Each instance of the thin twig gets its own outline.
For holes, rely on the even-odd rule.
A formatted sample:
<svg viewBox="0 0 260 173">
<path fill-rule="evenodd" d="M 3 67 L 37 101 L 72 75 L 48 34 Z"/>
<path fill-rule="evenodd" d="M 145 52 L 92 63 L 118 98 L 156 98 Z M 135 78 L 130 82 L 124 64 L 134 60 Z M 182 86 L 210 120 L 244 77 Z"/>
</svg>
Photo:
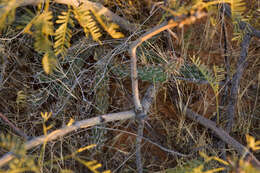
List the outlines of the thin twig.
<svg viewBox="0 0 260 173">
<path fill-rule="evenodd" d="M 144 124 L 144 117 L 146 116 L 146 112 L 144 115 L 143 110 L 143 106 L 140 101 L 139 94 L 138 84 L 137 73 L 137 62 L 136 51 L 137 47 L 147 40 L 161 32 L 172 27 L 176 26 L 178 24 L 171 25 L 166 22 L 164 22 L 164 23 L 160 25 L 155 27 L 144 34 L 138 39 L 131 44 L 129 52 L 130 53 L 132 58 L 131 61 L 131 76 L 132 86 L 133 98 L 135 107 L 135 111 L 137 114 L 137 116 L 142 116 L 140 117 L 136 117 L 138 118 L 138 135 L 136 141 L 136 159 L 137 171 L 138 173 L 142 173 L 143 171 L 142 163 L 141 146 L 143 134 Z"/>
<path fill-rule="evenodd" d="M 57 139 L 69 133 L 82 128 L 85 128 L 93 126 L 104 123 L 116 121 L 120 120 L 124 120 L 132 118 L 136 117 L 135 116 L 135 111 L 131 110 L 129 111 L 107 114 L 84 120 L 78 121 L 69 126 L 66 126 L 60 129 L 56 130 L 55 130 L 44 136 L 44 135 L 34 138 L 30 140 L 25 143 L 25 148 L 28 150 L 32 148 L 47 142 L 50 141 Z M 11 160 L 16 156 L 9 152 L 2 157 L 0 159 L 0 167 L 1 167 Z"/>
<path fill-rule="evenodd" d="M 8 120 L 8 118 L 1 113 L 0 114 L 0 118 L 12 128 L 17 134 L 26 139 L 30 139 L 29 138 L 22 130 L 17 127 L 11 122 Z"/>
<path fill-rule="evenodd" d="M 250 30 L 251 31 L 251 35 L 255 37 L 260 38 L 260 30 L 255 29 L 254 27 L 247 23 L 243 21 L 238 21 L 240 28 L 240 29 L 244 30 L 247 26 L 249 31 Z M 231 9 L 229 4 L 223 4 L 224 10 L 226 11 L 224 11 L 227 16 L 231 18 L 232 18 L 232 16 Z"/>
<path fill-rule="evenodd" d="M 190 154 L 184 154 L 174 150 L 163 147 L 162 145 L 152 141 L 152 140 L 149 139 L 145 137 L 142 137 L 142 141 L 143 140 L 155 146 L 156 146 L 161 149 L 161 150 L 171 154 L 175 156 L 185 157 L 189 157 L 193 155 L 194 152 Z M 99 127 L 94 127 L 96 128 L 108 130 L 120 132 L 134 136 L 138 137 L 137 136 L 137 134 L 123 130 L 111 128 L 106 127 L 102 127 L 98 126 Z"/>
<path fill-rule="evenodd" d="M 230 83 L 231 84 L 231 88 L 229 102 L 227 109 L 228 123 L 227 121 L 226 128 L 228 134 L 231 130 L 234 122 L 235 108 L 237 100 L 239 84 L 242 77 L 243 72 L 247 65 L 246 59 L 249 46 L 251 38 L 254 36 L 260 38 L 260 31 L 257 30 L 253 27 L 247 23 L 242 21 L 238 21 L 241 30 L 246 30 L 246 34 L 244 35 L 243 40 L 241 44 L 240 60 L 237 63 L 237 70 L 235 74 L 234 74 Z M 223 4 L 223 8 L 224 12 L 227 16 L 231 18 L 232 16 L 230 5 L 226 4 Z"/>
<path fill-rule="evenodd" d="M 228 83 L 222 87 L 224 87 L 223 91 L 222 104 L 223 105 L 224 105 L 227 99 L 226 96 L 227 98 L 228 92 L 228 88 L 230 85 L 229 86 L 230 76 L 230 62 L 229 58 L 227 54 L 228 53 L 227 36 L 225 24 L 224 11 L 222 17 L 221 23 L 222 22 L 223 41 L 224 50 L 224 54 L 225 70 L 226 71 L 225 78 L 225 83 Z M 225 11 L 225 6 L 223 7 L 224 9 Z"/>
</svg>

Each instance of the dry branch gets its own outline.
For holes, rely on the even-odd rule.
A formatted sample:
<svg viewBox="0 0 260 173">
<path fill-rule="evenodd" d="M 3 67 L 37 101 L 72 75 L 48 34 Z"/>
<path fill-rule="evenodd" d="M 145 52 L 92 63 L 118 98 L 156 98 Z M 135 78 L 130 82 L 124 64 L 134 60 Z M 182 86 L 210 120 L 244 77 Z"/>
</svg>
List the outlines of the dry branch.
<svg viewBox="0 0 260 173">
<path fill-rule="evenodd" d="M 242 78 L 243 72 L 247 65 L 246 59 L 249 46 L 252 36 L 250 33 L 246 33 L 241 44 L 242 49 L 241 50 L 240 54 L 240 58 L 237 64 L 237 70 L 235 74 L 233 76 L 231 82 L 231 92 L 229 100 L 229 102 L 227 110 L 228 121 L 227 128 L 227 132 L 230 132 L 231 129 L 233 124 L 235 112 L 235 110 L 238 94 L 238 90 L 241 78 Z"/>
<path fill-rule="evenodd" d="M 136 116 L 136 112 L 140 112 L 145 115 L 146 115 L 152 102 L 156 92 L 153 86 L 149 88 L 146 95 L 143 100 L 142 105 L 139 98 L 137 70 L 137 62 L 136 51 L 137 47 L 147 40 L 163 31 L 185 23 L 166 22 L 158 26 L 154 27 L 153 29 L 143 35 L 131 44 L 129 52 L 130 52 L 132 59 L 131 64 L 131 68 L 132 90 L 134 99 L 135 111 L 132 110 L 128 111 L 103 115 L 97 117 L 76 122 L 73 124 L 54 131 L 45 136 L 39 136 L 25 143 L 25 146 L 27 150 L 44 143 L 48 141 L 54 140 L 76 130 L 104 123 L 133 118 Z M 183 112 L 187 115 L 187 117 L 212 130 L 216 133 L 221 140 L 230 145 L 241 155 L 244 157 L 249 157 L 255 166 L 260 167 L 260 163 L 250 151 L 245 147 L 233 138 L 226 132 L 222 128 L 218 128 L 214 122 L 194 112 L 187 108 L 183 108 Z M 251 33 L 247 33 L 244 38 L 242 44 L 241 57 L 238 63 L 237 71 L 233 77 L 232 81 L 231 96 L 231 100 L 228 109 L 228 114 L 230 117 L 231 126 L 233 120 L 238 88 L 241 77 L 243 73 L 243 70 L 246 66 L 246 58 L 250 40 L 254 36 L 260 37 L 260 32 L 251 27 Z M 98 13 L 107 17 L 125 29 L 132 32 L 136 27 L 98 3 L 92 2 L 85 0 L 54 0 L 55 3 L 60 3 L 78 7 L 80 3 L 84 2 L 85 5 L 91 8 L 95 8 Z M 0 159 L 0 168 L 15 157 L 10 151 Z M 42 0 L 23 0 L 19 6 L 36 5 Z M 137 143 L 141 144 L 143 127 L 143 120 L 141 120 L 140 127 L 137 138 Z M 141 156 L 137 157 L 139 163 L 141 163 Z M 241 22 L 241 27 L 245 28 L 245 24 Z M 140 150 L 136 153 L 141 153 L 140 147 L 136 149 Z"/>
<path fill-rule="evenodd" d="M 34 138 L 31 140 L 25 143 L 25 147 L 27 150 L 49 141 L 54 140 L 76 130 L 83 128 L 85 128 L 104 123 L 111 122 L 119 120 L 123 120 L 133 118 L 135 117 L 135 112 L 131 110 L 132 111 L 128 111 L 116 113 L 107 114 L 96 117 L 89 119 L 84 120 L 75 122 L 75 123 L 70 126 L 66 126 L 60 129 L 54 131 L 45 136 L 41 136 Z M 12 153 L 9 152 L 2 157 L 0 159 L 0 168 L 15 157 Z"/>
<path fill-rule="evenodd" d="M 89 119 L 84 120 L 75 122 L 75 123 L 70 126 L 66 126 L 60 129 L 54 131 L 45 136 L 41 136 L 34 138 L 31 140 L 25 143 L 25 147 L 27 150 L 49 141 L 54 140 L 76 130 L 89 127 L 103 123 L 121 120 L 129 119 L 135 117 L 135 112 L 133 111 L 126 111 L 124 112 L 115 113 L 107 114 L 103 115 Z M 10 152 L 1 157 L 0 160 L 0 167 L 1 167 L 11 160 L 15 157 L 11 152 Z"/>
<path fill-rule="evenodd" d="M 133 42 L 130 46 L 129 52 L 131 55 L 131 71 L 132 91 L 134 104 L 137 115 L 138 116 L 147 115 L 143 113 L 143 105 L 141 105 L 139 95 L 138 81 L 137 70 L 137 62 L 136 51 L 137 47 L 147 40 L 161 32 L 167 29 L 169 29 L 176 26 L 178 24 L 176 23 L 170 23 L 164 22 L 164 23 L 160 25 L 153 28 L 147 32 L 143 34 L 140 38 Z M 141 144 L 143 135 L 144 123 L 143 117 L 138 117 L 138 135 L 136 141 L 136 159 L 137 171 L 138 173 L 142 173 L 143 172 L 141 150 Z"/>
<path fill-rule="evenodd" d="M 45 136 L 41 136 L 34 138 L 29 141 L 28 140 L 25 144 L 25 148 L 28 150 L 39 145 L 49 141 L 54 140 L 63 136 L 64 136 L 69 133 L 82 128 L 85 128 L 93 126 L 104 123 L 117 121 L 120 120 L 124 120 L 128 119 L 133 118 L 136 116 L 135 111 L 131 110 L 129 111 L 107 114 L 88 119 L 80 121 L 78 121 L 69 126 L 66 126 L 60 129 L 54 131 Z M 147 90 L 147 92 L 142 102 L 144 106 L 144 112 L 146 112 L 147 113 L 151 105 L 156 94 L 155 86 L 151 85 Z M 10 152 L 1 157 L 0 160 L 0 168 L 15 157 L 11 152 Z"/>
<path fill-rule="evenodd" d="M 236 103 L 237 103 L 238 92 L 240 81 L 242 77 L 244 70 L 247 66 L 247 61 L 246 61 L 248 50 L 250 43 L 251 40 L 253 36 L 260 38 L 260 31 L 256 29 L 249 24 L 243 21 L 238 21 L 241 30 L 246 30 L 246 33 L 243 38 L 241 45 L 240 59 L 238 60 L 237 65 L 236 73 L 232 76 L 232 80 L 230 81 L 231 87 L 230 95 L 229 99 L 229 103 L 227 108 L 227 112 L 228 120 L 226 127 L 227 132 L 230 132 L 232 128 L 234 121 Z M 223 6 L 225 14 L 229 17 L 231 18 L 231 10 L 229 5 L 228 4 L 224 4 Z"/>
<path fill-rule="evenodd" d="M 194 112 L 188 108 L 182 108 L 182 110 L 187 117 L 197 122 L 205 127 L 210 129 L 223 141 L 227 144 L 233 147 L 243 158 L 247 158 L 254 166 L 260 169 L 260 163 L 257 159 L 246 147 L 241 144 L 236 140 L 229 135 L 226 131 L 221 128 L 217 127 L 216 123 Z"/>
<path fill-rule="evenodd" d="M 144 123 L 144 118 L 146 115 L 146 113 L 144 113 L 144 109 L 142 104 L 140 102 L 139 94 L 138 81 L 137 64 L 137 60 L 136 51 L 138 47 L 139 46 L 145 41 L 162 32 L 163 31 L 168 30 L 172 28 L 177 26 L 182 27 L 185 25 L 193 23 L 195 21 L 194 18 L 192 20 L 188 17 L 178 22 L 171 20 L 163 22 L 160 26 L 156 26 L 142 35 L 130 45 L 129 52 L 131 56 L 131 74 L 132 90 L 133 98 L 135 109 L 136 115 L 137 113 L 138 123 L 138 134 L 136 142 L 136 157 L 137 171 L 138 173 L 142 173 L 143 172 L 141 156 L 141 144 L 143 135 Z M 202 12 L 199 12 L 197 18 L 200 18 L 206 16 L 206 14 Z"/>
<path fill-rule="evenodd" d="M 140 102 L 138 85 L 137 66 L 137 60 L 136 51 L 137 49 L 143 42 L 148 40 L 154 36 L 162 32 L 163 31 L 168 30 L 174 27 L 182 27 L 185 25 L 189 25 L 193 23 L 198 19 L 205 17 L 207 15 L 205 12 L 199 11 L 193 16 L 185 16 L 185 15 L 181 17 L 178 21 L 175 21 L 171 19 L 168 21 L 163 22 L 161 25 L 156 26 L 142 35 L 130 45 L 129 52 L 131 56 L 131 75 L 132 87 L 133 99 L 135 107 L 135 111 L 138 113 L 142 112 L 143 110 L 142 106 Z"/>
<path fill-rule="evenodd" d="M 137 47 L 147 40 L 161 32 L 167 29 L 169 29 L 176 26 L 177 24 L 178 23 L 167 24 L 169 23 L 165 22 L 160 25 L 153 28 L 147 32 L 143 34 L 140 38 L 134 41 L 130 46 L 129 53 L 131 56 L 131 73 L 132 89 L 133 99 L 135 107 L 135 111 L 138 112 L 142 112 L 143 110 L 140 100 L 139 95 L 138 83 L 137 68 L 137 62 L 136 51 Z"/>
<path fill-rule="evenodd" d="M 238 21 L 239 25 L 241 30 L 243 30 L 247 27 L 248 27 L 248 31 L 249 29 L 251 35 L 255 37 L 260 38 L 260 30 L 255 29 L 254 27 L 247 23 L 243 21 Z M 224 11 L 225 13 L 228 17 L 232 18 L 232 15 L 230 5 L 226 4 L 223 4 Z"/>
<path fill-rule="evenodd" d="M 137 172 L 139 173 L 143 173 L 142 158 L 141 150 L 142 142 L 143 133 L 144 127 L 144 119 L 142 118 L 140 119 L 139 117 L 138 122 L 138 129 L 137 133 L 138 135 L 136 139 L 136 160 Z"/>
</svg>

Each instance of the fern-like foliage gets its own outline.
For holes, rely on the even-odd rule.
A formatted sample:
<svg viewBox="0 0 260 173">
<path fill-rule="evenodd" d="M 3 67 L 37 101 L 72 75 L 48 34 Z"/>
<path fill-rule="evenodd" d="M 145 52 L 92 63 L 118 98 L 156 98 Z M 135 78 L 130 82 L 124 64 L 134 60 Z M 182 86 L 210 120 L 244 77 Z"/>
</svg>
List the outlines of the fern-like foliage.
<svg viewBox="0 0 260 173">
<path fill-rule="evenodd" d="M 203 2 L 203 0 L 195 0 L 195 5 L 191 8 L 195 10 L 205 8 L 209 11 L 213 13 L 218 13 L 219 11 L 219 9 L 214 7 L 217 5 L 226 3 L 230 5 L 232 20 L 234 24 L 234 32 L 233 34 L 234 36 L 232 40 L 237 40 L 235 41 L 241 42 L 243 35 L 243 33 L 241 33 L 240 28 L 238 24 L 240 21 L 244 21 L 247 22 L 248 20 L 244 14 L 243 14 L 246 10 L 246 4 L 244 0 L 218 0 L 206 2 Z M 211 23 L 214 25 L 216 23 L 216 19 L 211 16 L 210 17 Z"/>
<path fill-rule="evenodd" d="M 26 10 L 28 14 L 19 17 L 18 28 L 23 28 L 23 33 L 31 35 L 34 39 L 34 47 L 37 52 L 43 55 L 42 63 L 44 71 L 48 74 L 51 74 L 54 69 L 56 68 L 57 62 L 56 56 L 60 55 L 64 58 L 70 45 L 70 41 L 72 36 L 72 30 L 75 26 L 72 17 L 74 13 L 74 17 L 83 29 L 86 36 L 91 35 L 94 41 L 101 43 L 100 38 L 102 36 L 100 24 L 106 32 L 113 38 L 120 38 L 124 36 L 122 33 L 117 31 L 119 27 L 115 23 L 109 22 L 109 19 L 105 18 L 103 19 L 101 15 L 95 11 L 94 7 L 87 6 L 84 2 L 79 7 L 75 7 L 71 8 L 68 4 L 68 10 L 61 13 L 55 23 L 59 25 L 54 34 L 54 24 L 52 12 L 49 9 L 50 1 L 48 0 L 44 3 L 39 3 L 38 10 L 36 15 L 29 10 Z M 16 9 L 20 4 L 21 2 L 17 0 L 0 0 L 0 31 L 13 22 L 16 16 L 15 15 Z M 54 35 L 54 45 L 51 40 L 51 39 Z"/>
<path fill-rule="evenodd" d="M 232 17 L 238 19 L 236 18 L 241 18 L 242 14 L 246 9 L 246 2 L 245 4 L 244 0 L 230 0 L 230 4 L 232 15 Z"/>
<path fill-rule="evenodd" d="M 34 44 L 35 50 L 39 52 L 39 53 L 43 53 L 51 51 L 52 47 L 52 44 L 48 37 L 51 35 L 53 35 L 53 22 L 51 21 L 53 17 L 52 14 L 53 13 L 49 11 L 45 11 L 38 16 L 37 16 L 33 23 L 34 26 L 36 31 L 32 33 L 35 38 L 35 42 Z"/>
<path fill-rule="evenodd" d="M 57 20 L 56 21 L 57 24 L 60 24 L 59 28 L 55 31 L 55 42 L 54 46 L 55 54 L 56 56 L 60 54 L 64 59 L 64 57 L 67 53 L 67 50 L 70 46 L 70 40 L 72 36 L 72 32 L 71 27 L 74 27 L 74 24 L 72 19 L 71 17 L 72 11 L 69 7 L 69 10 L 67 11 L 62 12 L 61 15 L 59 15 Z"/>
<path fill-rule="evenodd" d="M 216 66 L 213 67 L 213 73 L 211 72 L 205 64 L 201 63 L 200 59 L 193 56 L 191 59 L 194 65 L 198 68 L 205 78 L 208 81 L 214 92 L 216 100 L 217 114 L 217 123 L 219 123 L 219 82 L 223 80 L 224 80 L 225 76 L 224 75 L 225 72 L 224 69 Z"/>
<path fill-rule="evenodd" d="M 34 46 L 35 50 L 39 53 L 44 53 L 44 55 L 42 61 L 43 68 L 46 74 L 51 74 L 56 67 L 57 63 L 57 60 L 53 52 L 52 47 L 52 43 L 49 38 L 50 36 L 54 34 L 54 28 L 52 20 L 53 16 L 52 17 L 52 12 L 48 11 L 43 11 L 42 13 L 35 16 L 26 26 L 24 30 L 24 32 L 29 34 L 32 35 L 35 39 Z"/>
<path fill-rule="evenodd" d="M 17 24 L 16 28 L 18 29 L 22 29 L 27 30 L 28 33 L 30 29 L 29 29 L 31 26 L 34 20 L 32 20 L 36 17 L 35 13 L 34 13 L 30 10 L 25 8 L 24 11 L 25 9 L 25 13 L 22 15 L 21 16 L 17 16 L 17 20 L 15 21 Z M 29 33 L 32 34 L 32 32 Z"/>
<path fill-rule="evenodd" d="M 51 41 L 49 40 L 48 36 L 41 33 L 35 33 L 34 36 L 35 40 L 34 45 L 35 50 L 39 53 L 43 53 L 51 51 L 52 45 Z"/>
<path fill-rule="evenodd" d="M 97 14 L 95 10 L 94 9 L 90 9 L 93 14 L 94 15 L 96 19 L 103 28 L 111 37 L 116 39 L 124 37 L 124 35 L 120 32 L 119 32 L 116 30 L 120 27 L 117 24 L 109 22 L 110 21 L 105 22 L 103 21 L 101 16 Z"/>
<path fill-rule="evenodd" d="M 214 91 L 216 89 L 217 81 L 213 74 L 208 68 L 206 65 L 201 62 L 199 58 L 197 58 L 194 56 L 192 57 L 191 58 L 191 59 L 194 65 L 198 68 L 205 78 L 213 88 Z"/>
<path fill-rule="evenodd" d="M 19 5 L 17 1 L 18 0 L 1 0 L 0 5 L 1 9 L 0 7 L 0 31 L 13 22 L 15 18 L 15 13 L 16 9 Z"/>
<path fill-rule="evenodd" d="M 49 36 L 53 34 L 53 24 L 51 20 L 52 20 L 52 13 L 48 11 L 46 13 L 44 10 L 44 12 L 36 16 L 28 23 L 24 29 L 24 33 L 27 33 L 33 36 L 35 39 L 34 47 L 36 51 L 40 53 L 44 53 L 50 51 L 51 49 L 52 44 L 49 39 Z"/>
<path fill-rule="evenodd" d="M 8 134 L 8 135 L 1 134 L 0 137 L 0 147 L 6 149 L 7 151 L 11 151 L 19 156 L 24 156 L 26 153 L 26 149 L 25 149 L 22 141 L 15 137 Z"/>
<path fill-rule="evenodd" d="M 90 10 L 83 5 L 85 4 L 83 4 L 73 10 L 75 17 L 83 29 L 85 33 L 86 37 L 88 37 L 89 33 L 90 33 L 93 39 L 94 40 L 100 43 L 100 38 L 102 35 L 100 30 L 98 26 L 97 27 L 97 23 L 94 19 L 92 15 Z"/>
<path fill-rule="evenodd" d="M 30 157 L 26 155 L 26 149 L 24 143 L 18 138 L 14 136 L 12 136 L 8 134 L 7 135 L 1 134 L 0 137 L 0 147 L 5 149 L 9 152 L 12 152 L 16 157 L 16 158 L 9 162 L 8 166 L 9 166 L 8 170 L 5 169 L 5 170 L 0 169 L 0 173 L 13 172 L 27 172 L 25 171 L 32 172 L 40 172 L 40 171 L 39 167 L 35 164 L 34 159 L 33 157 Z"/>
<path fill-rule="evenodd" d="M 244 1 L 245 0 L 230 0 L 230 4 L 232 16 L 232 20 L 233 20 L 234 27 L 233 32 L 234 30 L 232 41 L 238 41 L 239 44 L 242 40 L 243 36 L 244 33 L 240 31 L 239 21 L 247 21 L 246 17 L 243 16 L 243 11 L 244 13 L 246 9 L 246 5 Z"/>
<path fill-rule="evenodd" d="M 51 11 L 44 11 L 44 12 L 40 14 L 37 18 L 37 19 L 34 24 L 35 24 L 36 30 L 47 36 L 52 35 L 53 35 L 53 22 L 51 21 L 53 17 Z"/>
<path fill-rule="evenodd" d="M 21 107 L 25 106 L 27 101 L 27 96 L 24 91 L 21 90 L 17 92 L 16 103 L 18 107 L 20 106 Z"/>
<path fill-rule="evenodd" d="M 232 15 L 233 19 L 241 19 L 242 15 L 246 8 L 246 4 L 245 4 L 244 0 L 217 0 L 205 2 L 202 0 L 195 0 L 195 2 L 191 9 L 194 10 L 203 10 L 201 9 L 206 8 L 208 10 L 212 9 L 211 6 L 216 5 L 227 3 L 230 4 L 231 10 Z M 218 11 L 217 9 L 216 11 Z"/>
<path fill-rule="evenodd" d="M 45 73 L 50 74 L 52 74 L 53 71 L 56 67 L 58 62 L 54 54 L 52 53 L 54 52 L 48 52 L 46 53 L 45 53 L 42 59 L 42 62 L 43 68 L 45 72 Z"/>
<path fill-rule="evenodd" d="M 252 149 L 254 151 L 260 150 L 260 140 L 256 140 L 254 137 L 247 134 L 246 137 L 247 144 L 248 148 Z"/>
</svg>

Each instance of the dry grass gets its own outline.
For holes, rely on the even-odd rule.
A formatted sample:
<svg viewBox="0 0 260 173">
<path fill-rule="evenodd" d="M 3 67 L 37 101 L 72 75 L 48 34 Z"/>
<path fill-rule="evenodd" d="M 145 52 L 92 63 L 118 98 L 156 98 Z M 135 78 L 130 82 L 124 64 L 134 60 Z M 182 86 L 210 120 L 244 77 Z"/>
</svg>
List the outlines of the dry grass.
<svg viewBox="0 0 260 173">
<path fill-rule="evenodd" d="M 70 118 L 80 120 L 96 116 L 98 114 L 123 111 L 133 108 L 131 93 L 131 81 L 129 72 L 130 62 L 126 47 L 118 47 L 125 40 L 110 40 L 104 37 L 103 45 L 99 45 L 87 39 L 80 39 L 80 33 L 76 33 L 73 37 L 73 46 L 69 51 L 69 55 L 64 59 L 60 61 L 60 69 L 51 76 L 45 74 L 42 69 L 40 56 L 33 49 L 33 40 L 25 35 L 11 41 L 5 42 L 0 42 L 4 48 L 1 64 L 0 110 L 6 117 L 29 136 L 39 136 L 43 134 L 41 112 L 54 112 L 48 123 L 54 124 L 52 130 L 60 128 L 69 122 Z M 175 167 L 177 165 L 182 165 L 192 159 L 202 159 L 196 154 L 198 150 L 204 151 L 209 155 L 218 155 L 217 140 L 210 131 L 186 118 L 180 111 L 180 104 L 185 104 L 194 111 L 212 120 L 216 111 L 215 97 L 210 87 L 206 85 L 199 85 L 183 81 L 176 81 L 172 76 L 171 79 L 164 82 L 157 96 L 145 125 L 144 136 L 154 142 L 167 148 L 176 150 L 186 154 L 194 153 L 192 158 L 178 158 L 169 154 L 148 142 L 143 141 L 142 154 L 145 172 L 153 172 Z M 58 140 L 46 144 L 45 160 L 48 161 L 69 155 L 79 148 L 94 143 L 99 146 L 95 149 L 80 153 L 79 157 L 85 160 L 97 160 L 102 164 L 104 169 L 109 169 L 116 172 L 135 172 L 136 168 L 135 161 L 135 143 L 136 137 L 125 132 L 137 133 L 137 123 L 133 120 L 122 122 L 116 122 L 75 132 Z M 142 45 L 138 52 L 139 58 L 138 63 L 140 67 L 159 66 L 165 68 L 169 62 L 183 61 L 190 65 L 189 55 L 198 55 L 204 63 L 210 67 L 214 64 L 220 66 L 224 65 L 223 49 L 220 45 L 222 36 L 220 23 L 214 27 L 210 25 L 210 19 L 206 18 L 182 29 L 173 29 L 179 39 L 178 41 L 172 38 L 172 45 L 179 60 L 175 58 L 170 47 L 166 34 L 162 34 Z M 235 124 L 230 134 L 245 145 L 245 134 L 249 133 L 259 140 L 260 108 L 260 58 L 259 39 L 253 39 L 248 54 L 248 67 L 244 73 L 240 85 Z M 128 0 L 128 1 L 114 0 L 116 1 L 105 1 L 104 5 L 131 22 L 140 24 L 146 21 L 136 33 L 136 38 L 143 29 L 151 28 L 158 23 L 163 15 L 163 11 L 160 9 L 150 17 L 151 4 L 147 1 Z M 240 49 L 240 45 L 232 41 L 232 29 L 230 21 L 226 21 L 227 25 L 229 54 L 231 59 L 231 71 L 234 72 Z M 72 159 L 62 160 L 43 167 L 43 172 L 55 172 L 53 165 L 57 165 L 62 168 L 71 169 L 77 172 L 85 172 L 85 167 Z M 15 134 L 7 125 L 0 121 L 0 132 L 5 133 Z M 149 85 L 150 81 L 140 81 L 139 88 L 142 96 Z M 35 154 L 40 153 L 40 147 L 30 150 L 28 154 Z M 120 75 L 113 70 L 125 67 L 124 74 Z M 170 76 L 177 75 L 174 68 L 168 72 Z M 6 36 L 10 35 L 15 31 L 11 28 L 7 31 Z M 235 157 L 235 152 L 231 149 L 228 154 Z M 1 155 L 6 151 L 0 150 Z M 225 110 L 225 106 L 220 108 Z"/>
</svg>

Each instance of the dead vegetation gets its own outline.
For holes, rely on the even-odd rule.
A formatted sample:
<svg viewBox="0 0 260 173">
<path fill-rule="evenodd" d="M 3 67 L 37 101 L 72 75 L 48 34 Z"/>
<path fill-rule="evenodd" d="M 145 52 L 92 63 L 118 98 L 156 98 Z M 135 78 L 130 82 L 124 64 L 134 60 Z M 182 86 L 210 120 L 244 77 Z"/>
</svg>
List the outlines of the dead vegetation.
<svg viewBox="0 0 260 173">
<path fill-rule="evenodd" d="M 42 67 L 42 55 L 35 51 L 33 38 L 28 35 L 21 34 L 9 40 L 21 31 L 16 29 L 16 23 L 7 27 L 1 34 L 0 45 L 1 70 L 0 79 L 0 107 L 1 113 L 0 134 L 10 134 L 23 140 L 27 149 L 27 155 L 34 156 L 40 167 L 40 172 L 59 172 L 63 169 L 79 172 L 88 172 L 82 160 L 89 161 L 97 160 L 102 166 L 102 170 L 111 170 L 111 172 L 172 172 L 181 172 L 180 167 L 187 165 L 194 165 L 184 169 L 188 172 L 202 164 L 205 160 L 197 153 L 202 152 L 210 156 L 216 156 L 232 163 L 228 171 L 239 172 L 240 168 L 246 164 L 247 160 L 239 165 L 235 162 L 242 156 L 253 160 L 252 164 L 259 167 L 259 152 L 253 156 L 251 152 L 242 146 L 247 146 L 246 135 L 249 134 L 256 139 L 260 139 L 260 105 L 259 101 L 260 79 L 260 58 L 259 35 L 250 36 L 250 46 L 244 48 L 246 53 L 246 63 L 243 59 L 243 41 L 238 39 L 232 40 L 235 36 L 234 25 L 229 17 L 221 18 L 224 13 L 218 12 L 213 19 L 208 15 L 182 27 L 169 28 L 139 45 L 136 52 L 138 70 L 135 70 L 136 76 L 133 75 L 133 62 L 130 48 L 139 44 L 138 40 L 142 35 L 156 26 L 171 24 L 166 12 L 161 1 L 115 0 L 111 1 L 97 1 L 111 11 L 105 14 L 112 14 L 127 22 L 120 26 L 120 30 L 126 37 L 118 39 L 112 39 L 104 30 L 100 44 L 84 37 L 83 32 L 77 24 L 72 35 L 71 45 L 65 58 L 60 58 L 56 69 L 53 74 L 47 76 Z M 199 57 L 200 61 L 212 70 L 214 65 L 225 69 L 225 78 L 220 86 L 217 100 L 214 91 L 201 72 L 194 65 L 190 59 L 194 56 Z M 2 163 L 13 159 L 14 155 L 3 148 L 0 148 Z M 76 159 L 72 157 L 67 157 L 79 149 L 92 144 L 96 144 L 95 148 L 79 152 Z M 214 161 L 206 164 L 205 169 L 211 170 L 224 165 Z M 175 3 L 176 7 L 189 6 L 193 2 L 188 1 L 167 1 Z M 50 6 L 58 14 L 66 6 L 61 3 Z M 140 83 L 134 86 L 138 91 L 136 98 L 140 103 L 132 98 L 133 93 L 132 84 L 135 80 Z M 242 63 L 243 68 L 236 86 L 232 83 Z M 259 24 L 254 16 L 249 22 L 259 33 Z M 52 116 L 44 122 L 40 112 L 52 112 Z M 52 126 L 48 131 L 49 136 L 44 136 L 43 123 Z M 16 17 L 26 12 L 24 8 L 19 8 L 16 12 Z M 24 5 L 33 10 L 32 2 L 27 1 Z M 206 122 L 210 126 L 206 126 L 199 119 Z M 180 21 L 174 26 L 178 26 L 184 21 Z M 248 8 L 257 8 L 259 13 L 259 7 L 252 6 Z M 225 129 L 219 133 L 214 130 Z M 75 122 L 68 125 L 72 118 Z M 142 136 L 138 135 L 138 130 L 142 132 Z M 203 118 L 196 118 L 197 113 Z M 40 144 L 44 144 L 44 153 L 42 148 Z M 151 93 L 156 95 L 153 100 Z M 231 141 L 226 135 L 232 136 Z M 156 91 L 149 90 L 155 87 Z M 132 27 L 127 29 L 124 25 Z M 135 114 L 146 115 L 144 117 Z M 3 167 L 6 171 L 9 167 Z M 139 138 L 139 143 L 135 141 Z"/>
</svg>

